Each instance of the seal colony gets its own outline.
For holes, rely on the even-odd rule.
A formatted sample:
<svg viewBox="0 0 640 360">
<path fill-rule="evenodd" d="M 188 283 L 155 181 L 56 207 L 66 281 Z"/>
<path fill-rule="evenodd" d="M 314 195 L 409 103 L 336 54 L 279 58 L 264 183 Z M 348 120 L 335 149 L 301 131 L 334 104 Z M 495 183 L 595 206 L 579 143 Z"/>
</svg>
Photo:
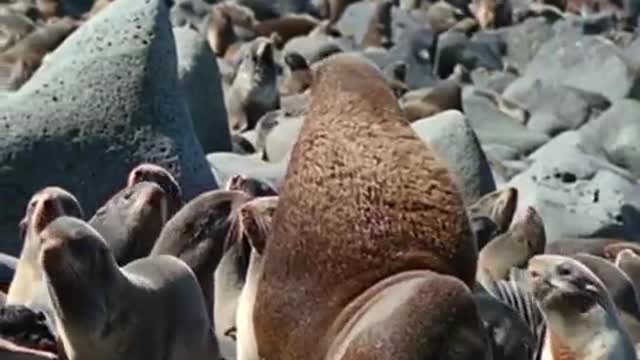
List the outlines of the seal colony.
<svg viewBox="0 0 640 360">
<path fill-rule="evenodd" d="M 62 1 L 0 0 L 0 151 L 0 245 L 6 253 L 0 253 L 0 359 L 103 360 L 383 360 L 637 360 L 640 336 L 640 152 L 630 139 L 637 133 L 637 54 L 640 42 L 635 27 L 640 8 L 628 1 L 440 0 L 279 0 L 275 1 L 129 0 Z M 208 154 L 200 150 L 218 144 L 189 144 L 183 137 L 204 128 L 199 122 L 215 122 L 220 151 Z M 79 161 L 72 151 L 53 151 L 43 139 L 80 144 L 82 150 L 107 149 L 92 161 Z M 34 166 L 28 178 L 17 178 L 13 170 L 44 155 L 51 158 L 52 167 Z M 189 168 L 200 161 L 209 183 Z M 133 120 L 122 128 L 106 123 L 124 118 Z M 60 53 L 77 49 L 67 62 Z M 101 168 L 116 169 L 108 180 Z"/>
</svg>

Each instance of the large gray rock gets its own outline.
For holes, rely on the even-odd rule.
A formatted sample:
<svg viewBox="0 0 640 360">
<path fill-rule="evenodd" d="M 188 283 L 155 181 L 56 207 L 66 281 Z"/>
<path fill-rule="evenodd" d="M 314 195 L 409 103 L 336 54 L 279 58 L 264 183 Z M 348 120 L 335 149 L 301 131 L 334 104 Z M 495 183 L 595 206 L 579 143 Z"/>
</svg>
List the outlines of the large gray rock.
<svg viewBox="0 0 640 360">
<path fill-rule="evenodd" d="M 466 203 L 472 204 L 485 194 L 494 191 L 496 187 L 488 162 L 476 136 L 469 122 L 461 112 L 454 110 L 449 110 L 413 123 L 412 127 L 421 139 L 430 145 L 435 152 L 446 162 L 449 169 L 453 175 Z"/>
<path fill-rule="evenodd" d="M 544 220 L 548 244 L 562 238 L 579 237 L 617 237 L 636 240 L 640 234 L 640 186 L 632 175 L 600 158 L 585 154 L 576 149 L 567 148 L 564 152 L 549 153 L 540 157 L 525 171 L 513 178 L 508 185 L 518 188 L 519 194 L 517 215 L 522 215 L 527 206 L 534 206 Z"/>
<path fill-rule="evenodd" d="M 530 115 L 526 126 L 530 129 L 553 136 L 563 131 L 576 129 L 596 117 L 610 106 L 610 102 L 601 95 L 560 84 L 554 84 L 547 81 L 528 76 L 520 78 L 510 85 L 503 93 L 504 98 L 522 105 L 527 109 Z"/>
<path fill-rule="evenodd" d="M 16 254 L 21 246 L 17 238 L 17 224 L 31 195 L 42 187 L 53 184 L 66 188 L 78 197 L 86 213 L 91 214 L 125 183 L 127 173 L 140 162 L 153 162 L 168 168 L 178 180 L 187 199 L 216 186 L 202 150 L 193 132 L 190 118 L 178 85 L 175 43 L 168 17 L 168 11 L 162 0 L 118 0 L 74 33 L 51 55 L 49 59 L 19 91 L 0 100 L 0 186 L 0 240 L 0 251 Z"/>
<path fill-rule="evenodd" d="M 519 24 L 512 26 L 499 29 L 494 31 L 501 35 L 506 44 L 506 61 L 520 70 L 524 70 L 526 66 L 533 58 L 543 44 L 554 35 L 553 27 L 542 17 L 530 18 Z"/>
<path fill-rule="evenodd" d="M 226 183 L 229 178 L 236 175 L 243 175 L 249 178 L 261 180 L 275 189 L 280 189 L 284 181 L 288 165 L 289 158 L 288 154 L 284 159 L 276 163 L 267 162 L 263 161 L 255 155 L 242 155 L 234 153 L 224 152 L 213 153 L 208 154 L 206 158 L 217 181 L 220 185 Z"/>
<path fill-rule="evenodd" d="M 605 112 L 598 118 L 587 124 L 580 129 L 580 134 L 591 142 L 599 144 L 602 150 L 610 161 L 632 172 L 636 177 L 640 177 L 640 144 L 638 141 L 640 138 L 640 102 L 629 99 L 622 99 L 614 102 L 611 108 Z"/>
<path fill-rule="evenodd" d="M 270 162 L 277 162 L 286 157 L 289 152 L 291 151 L 297 140 L 300 131 L 304 122 L 304 116 L 298 116 L 296 117 L 280 117 L 277 124 L 266 137 L 265 146 L 265 151 Z"/>
<path fill-rule="evenodd" d="M 205 153 L 220 151 L 231 151 L 231 143 L 223 92 L 216 58 L 204 36 L 188 27 L 173 28 L 176 41 L 178 60 L 178 76 L 180 85 L 189 109 L 195 133 Z"/>
<path fill-rule="evenodd" d="M 634 87 L 637 82 L 637 75 L 624 58 L 619 48 L 606 38 L 599 36 L 587 36 L 574 32 L 558 32 L 555 37 L 544 44 L 526 68 L 526 75 L 539 78 L 554 84 L 562 84 L 603 95 L 612 100 L 634 95 Z"/>
</svg>

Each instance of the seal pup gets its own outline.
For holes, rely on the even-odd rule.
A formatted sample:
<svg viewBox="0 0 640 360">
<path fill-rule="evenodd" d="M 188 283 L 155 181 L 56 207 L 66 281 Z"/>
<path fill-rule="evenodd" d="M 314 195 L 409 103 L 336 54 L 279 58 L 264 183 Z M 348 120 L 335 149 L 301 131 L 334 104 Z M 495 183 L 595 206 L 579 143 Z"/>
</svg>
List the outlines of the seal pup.
<svg viewBox="0 0 640 360">
<path fill-rule="evenodd" d="M 378 2 L 365 34 L 362 41 L 362 48 L 366 49 L 368 47 L 378 47 L 389 48 L 393 46 L 392 27 L 392 10 L 399 0 L 384 0 L 379 2 Z"/>
<path fill-rule="evenodd" d="M 625 273 L 630 279 L 633 283 L 636 289 L 636 293 L 640 291 L 640 256 L 635 252 L 629 249 L 624 249 L 617 253 L 615 260 L 615 265 Z"/>
<path fill-rule="evenodd" d="M 576 254 L 571 257 L 579 261 L 586 266 L 603 282 L 619 312 L 619 317 L 631 338 L 634 343 L 638 343 L 640 339 L 640 298 L 636 288 L 630 278 L 620 269 L 610 262 L 602 258 L 587 254 Z"/>
<path fill-rule="evenodd" d="M 427 357 L 436 348 L 427 346 L 433 341 L 447 343 L 437 348 L 474 352 L 474 356 L 485 354 L 488 344 L 468 287 L 475 283 L 477 251 L 462 199 L 446 167 L 411 129 L 383 76 L 374 65 L 358 55 L 338 54 L 325 59 L 315 70 L 311 91 L 311 100 L 304 124 L 293 150 L 264 254 L 263 273 L 258 282 L 252 319 L 258 353 L 249 356 L 270 359 L 330 358 L 352 359 L 356 350 L 367 358 Z M 443 320 L 447 325 L 434 331 L 433 324 Z M 459 337 L 459 331 L 470 331 L 474 336 Z M 448 293 L 447 299 L 437 294 Z M 391 340 L 400 335 L 403 340 Z M 386 315 L 377 317 L 381 310 Z"/>
<path fill-rule="evenodd" d="M 155 183 L 161 187 L 168 196 L 168 218 L 172 217 L 181 207 L 183 203 L 181 187 L 173 176 L 164 168 L 155 164 L 143 163 L 132 169 L 128 176 L 127 183 L 127 187 L 131 187 L 140 182 L 146 181 Z"/>
<path fill-rule="evenodd" d="M 56 187 L 47 187 L 33 194 L 26 208 L 25 214 L 19 225 L 20 235 L 24 242 L 16 270 L 7 295 L 7 304 L 18 305 L 30 305 L 41 300 L 38 293 L 43 282 L 43 274 L 37 260 L 41 245 L 38 234 L 51 222 L 61 216 L 65 215 L 83 218 L 84 214 L 80 204 L 74 196 L 62 188 Z"/>
<path fill-rule="evenodd" d="M 253 28 L 253 30 L 256 36 L 269 37 L 276 33 L 284 44 L 294 37 L 306 35 L 316 28 L 320 23 L 321 21 L 307 14 L 294 14 L 288 13 L 277 18 L 264 20 L 257 23 Z"/>
<path fill-rule="evenodd" d="M 93 359 L 170 360 L 194 359 L 201 360 L 216 358 L 218 353 L 201 293 L 194 274 L 185 263 L 171 256 L 159 256 L 137 260 L 120 269 L 105 240 L 90 226 L 84 221 L 68 217 L 60 217 L 46 227 L 41 234 L 42 246 L 39 261 L 44 271 L 50 296 L 55 307 L 57 332 L 69 360 Z"/>
<path fill-rule="evenodd" d="M 170 255 L 174 256 L 185 262 L 195 274 L 202 290 L 209 315 L 213 310 L 214 272 L 223 254 L 224 243 L 230 228 L 230 218 L 239 206 L 252 198 L 244 192 L 221 190 L 214 190 L 199 195 L 183 207 L 166 225 L 160 234 L 156 243 L 149 256 Z"/>
<path fill-rule="evenodd" d="M 408 120 L 412 122 L 435 115 L 446 110 L 454 110 L 463 111 L 462 106 L 462 89 L 461 72 L 466 70 L 457 70 L 447 79 L 439 82 L 434 86 L 430 88 L 411 91 L 405 94 L 401 101 L 401 106 Z"/>
<path fill-rule="evenodd" d="M 161 187 L 155 183 L 145 181 L 134 184 L 123 189 L 117 193 L 103 206 L 97 210 L 94 216 L 90 219 L 89 223 L 108 243 L 119 265 L 125 265 L 138 258 L 146 257 L 151 251 L 169 216 L 167 195 Z"/>
<path fill-rule="evenodd" d="M 312 78 L 311 70 L 305 58 L 297 52 L 290 52 L 285 55 L 284 58 L 285 67 L 286 71 L 280 87 L 280 94 L 283 96 L 293 95 L 301 93 L 308 89 L 311 84 Z"/>
<path fill-rule="evenodd" d="M 0 68 L 13 70 L 0 72 L 0 86 L 6 89 L 14 90 L 18 88 L 29 79 L 42 62 L 45 56 L 56 48 L 78 27 L 79 21 L 69 18 L 63 18 L 50 23 L 48 23 L 36 29 L 28 35 L 0 54 Z"/>
<path fill-rule="evenodd" d="M 260 118 L 266 113 L 279 108 L 280 100 L 277 85 L 277 68 L 274 58 L 272 41 L 268 38 L 260 37 L 253 41 L 245 53 L 226 97 L 226 104 L 229 115 L 230 128 L 234 133 L 253 129 Z"/>
<path fill-rule="evenodd" d="M 543 314 L 548 328 L 542 357 L 549 359 L 636 359 L 636 353 L 631 341 L 619 318 L 614 304 L 604 284 L 588 267 L 574 259 L 557 255 L 537 255 L 530 260 L 528 270 L 530 285 L 537 302 Z"/>
<path fill-rule="evenodd" d="M 35 30 L 35 23 L 25 15 L 13 13 L 3 14 L 0 13 L 0 51 L 4 51 L 11 46 L 25 37 L 30 33 Z"/>
<path fill-rule="evenodd" d="M 271 231 L 271 222 L 278 200 L 277 196 L 255 198 L 243 205 L 234 215 L 226 246 L 227 249 L 215 273 L 215 302 L 214 313 L 216 333 L 218 338 L 225 337 L 235 341 L 238 335 L 245 341 L 250 341 L 250 346 L 244 343 L 238 343 L 236 353 L 243 353 L 251 351 L 255 342 L 251 327 L 252 309 L 255 298 L 255 284 L 261 274 L 262 258 L 264 246 Z M 236 327 L 238 319 L 246 326 Z"/>
<path fill-rule="evenodd" d="M 468 210 L 470 217 L 485 216 L 492 220 L 498 227 L 498 233 L 505 233 L 509 228 L 513 219 L 516 210 L 518 198 L 518 193 L 517 188 L 507 187 L 487 194 L 468 207 Z"/>
<path fill-rule="evenodd" d="M 536 210 L 532 207 L 528 207 L 524 217 L 515 223 L 507 232 L 496 237 L 480 250 L 478 258 L 478 265 L 477 280 L 484 285 L 491 281 L 502 280 L 506 279 L 512 267 L 524 267 L 530 258 L 536 255 L 544 252 L 546 241 L 545 231 L 543 222 Z"/>
<path fill-rule="evenodd" d="M 207 40 L 214 54 L 219 57 L 226 57 L 227 51 L 236 52 L 240 46 L 242 40 L 236 31 L 236 27 L 249 30 L 253 29 L 257 21 L 252 10 L 242 5 L 226 1 L 213 5 L 209 12 L 207 31 Z"/>
<path fill-rule="evenodd" d="M 603 250 L 603 255 L 600 256 L 607 259 L 612 262 L 615 262 L 619 253 L 625 250 L 629 250 L 632 253 L 636 254 L 640 254 L 640 244 L 635 242 L 627 241 L 621 241 L 606 245 Z"/>
<path fill-rule="evenodd" d="M 251 177 L 247 177 L 243 175 L 236 175 L 230 177 L 227 181 L 224 188 L 227 190 L 233 190 L 242 191 L 248 194 L 252 197 L 264 197 L 275 196 L 277 195 L 277 191 L 267 183 Z"/>
<path fill-rule="evenodd" d="M 609 246 L 622 243 L 626 243 L 626 241 L 622 239 L 612 238 L 562 238 L 550 243 L 546 245 L 545 253 L 568 256 L 578 253 L 588 253 L 596 256 L 608 258 L 606 250 Z"/>
</svg>

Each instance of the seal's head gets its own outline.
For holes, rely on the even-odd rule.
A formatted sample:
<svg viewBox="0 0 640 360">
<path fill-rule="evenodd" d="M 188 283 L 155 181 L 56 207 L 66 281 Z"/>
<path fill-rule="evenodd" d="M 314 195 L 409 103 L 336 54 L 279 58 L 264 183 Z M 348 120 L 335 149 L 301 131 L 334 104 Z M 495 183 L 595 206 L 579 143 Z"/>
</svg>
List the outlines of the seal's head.
<svg viewBox="0 0 640 360">
<path fill-rule="evenodd" d="M 164 168 L 155 164 L 143 163 L 134 168 L 129 174 L 127 184 L 128 187 L 132 187 L 136 184 L 144 181 L 157 183 L 168 196 L 169 200 L 169 217 L 179 210 L 183 203 L 181 187 L 173 176 Z"/>
<path fill-rule="evenodd" d="M 59 187 L 46 187 L 33 195 L 28 204 L 23 218 L 19 224 L 20 234 L 23 239 L 31 232 L 36 234 L 42 231 L 50 222 L 63 215 L 67 215 L 80 218 L 85 217 L 79 203 L 75 197 L 67 191 Z"/>
</svg>

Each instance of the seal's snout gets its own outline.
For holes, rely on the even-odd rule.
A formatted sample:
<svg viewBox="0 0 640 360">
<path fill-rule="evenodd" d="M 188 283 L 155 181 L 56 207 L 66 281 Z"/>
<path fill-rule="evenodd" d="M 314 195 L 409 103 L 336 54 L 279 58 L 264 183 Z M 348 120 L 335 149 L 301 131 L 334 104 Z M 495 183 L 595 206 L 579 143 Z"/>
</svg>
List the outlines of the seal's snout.
<svg viewBox="0 0 640 360">
<path fill-rule="evenodd" d="M 37 202 L 33 215 L 34 230 L 38 233 L 44 230 L 46 226 L 58 217 L 63 215 L 63 211 L 61 206 L 58 200 L 51 196 L 47 194 Z"/>
</svg>

